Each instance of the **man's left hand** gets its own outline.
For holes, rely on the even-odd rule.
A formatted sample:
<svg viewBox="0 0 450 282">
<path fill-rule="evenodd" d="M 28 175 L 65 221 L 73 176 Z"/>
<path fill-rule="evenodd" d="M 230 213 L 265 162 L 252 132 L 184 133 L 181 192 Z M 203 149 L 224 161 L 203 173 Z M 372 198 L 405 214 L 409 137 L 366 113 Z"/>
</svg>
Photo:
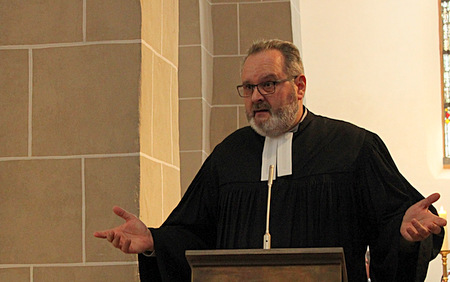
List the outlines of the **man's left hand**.
<svg viewBox="0 0 450 282">
<path fill-rule="evenodd" d="M 406 240 L 411 242 L 420 241 L 425 239 L 432 234 L 438 234 L 441 232 L 441 228 L 447 224 L 446 220 L 434 214 L 428 210 L 429 206 L 438 200 L 441 196 L 437 193 L 435 193 L 422 200 L 411 206 L 406 212 L 403 218 L 401 226 L 400 231 L 402 235 Z"/>
</svg>

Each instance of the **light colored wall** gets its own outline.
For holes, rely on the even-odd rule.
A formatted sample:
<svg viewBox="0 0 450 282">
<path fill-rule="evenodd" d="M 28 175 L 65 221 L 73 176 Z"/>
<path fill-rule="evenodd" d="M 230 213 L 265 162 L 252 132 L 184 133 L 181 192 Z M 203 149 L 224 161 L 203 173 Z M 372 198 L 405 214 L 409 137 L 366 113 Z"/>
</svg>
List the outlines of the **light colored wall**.
<svg viewBox="0 0 450 282">
<path fill-rule="evenodd" d="M 243 102 L 236 92 L 236 85 L 240 84 L 240 66 L 247 49 L 254 40 L 264 38 L 278 38 L 286 40 L 293 40 L 291 14 L 291 2 L 287 0 L 281 1 L 187 0 L 181 4 L 184 9 L 180 9 L 180 70 L 179 74 L 180 96 L 180 144 L 181 166 L 181 184 L 183 193 L 192 180 L 202 163 L 216 145 L 234 130 L 247 125 L 247 121 L 244 113 Z M 292 13 L 299 19 L 298 9 Z"/>
<path fill-rule="evenodd" d="M 0 213 L 2 220 L 0 263 L 0 281 L 138 281 L 136 256 L 122 254 L 107 242 L 93 237 L 93 231 L 109 228 L 123 222 L 111 212 L 112 205 L 119 205 L 135 213 L 139 213 L 139 194 L 149 200 L 140 202 L 142 219 L 150 224 L 159 225 L 180 198 L 178 143 L 178 86 L 177 81 L 178 1 L 154 0 L 117 0 L 108 2 L 93 0 L 57 0 L 3 1 L 0 10 L 0 164 Z"/>
<path fill-rule="evenodd" d="M 450 210 L 450 181 L 449 172 L 443 169 L 442 162 L 443 153 L 442 136 L 439 43 L 438 27 L 439 23 L 438 1 L 360 1 L 356 0 L 342 1 L 319 1 L 301 0 L 300 4 L 301 18 L 302 45 L 307 81 L 306 103 L 312 112 L 350 121 L 377 133 L 385 142 L 401 172 L 424 196 L 439 191 L 443 197 L 434 205 L 438 208 L 442 205 Z M 426 281 L 439 281 L 442 273 L 441 260 L 440 256 L 431 263 Z"/>
<path fill-rule="evenodd" d="M 140 109 L 140 167 L 141 171 L 140 188 L 140 218 L 149 226 L 158 226 L 162 223 L 179 201 L 181 196 L 180 187 L 179 127 L 178 122 L 178 57 L 179 7 L 178 0 L 141 0 L 142 26 L 142 47 Z"/>
</svg>

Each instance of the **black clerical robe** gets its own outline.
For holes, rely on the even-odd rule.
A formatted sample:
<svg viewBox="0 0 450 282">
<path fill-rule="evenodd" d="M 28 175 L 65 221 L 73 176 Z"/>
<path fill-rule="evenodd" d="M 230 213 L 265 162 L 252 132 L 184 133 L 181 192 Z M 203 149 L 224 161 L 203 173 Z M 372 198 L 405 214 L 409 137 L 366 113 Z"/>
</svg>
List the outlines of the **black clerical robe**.
<svg viewBox="0 0 450 282">
<path fill-rule="evenodd" d="M 400 228 L 403 215 L 409 206 L 424 198 L 399 172 L 382 140 L 375 134 L 351 124 L 315 115 L 309 112 L 293 137 L 292 150 L 292 175 L 277 177 L 272 186 L 270 229 L 273 248 L 343 247 L 349 281 L 366 281 L 364 254 L 369 244 L 371 252 L 371 281 L 424 281 L 429 261 L 437 255 L 441 247 L 443 235 L 434 235 L 419 243 L 403 244 Z M 241 249 L 262 248 L 265 229 L 267 201 L 267 181 L 261 181 L 261 167 L 264 139 L 248 126 L 236 131 L 218 145 L 204 163 L 179 204 L 161 227 L 151 230 L 154 238 L 156 258 L 139 257 L 140 270 L 143 281 L 160 271 L 163 281 L 190 281 L 190 269 L 185 257 L 185 250 L 196 249 Z"/>
</svg>

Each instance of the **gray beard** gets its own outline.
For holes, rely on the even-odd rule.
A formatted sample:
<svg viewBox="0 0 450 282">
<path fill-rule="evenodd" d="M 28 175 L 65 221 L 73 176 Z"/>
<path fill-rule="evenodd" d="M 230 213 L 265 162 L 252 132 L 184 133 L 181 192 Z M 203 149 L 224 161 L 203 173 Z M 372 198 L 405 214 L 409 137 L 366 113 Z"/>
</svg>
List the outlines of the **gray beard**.
<svg viewBox="0 0 450 282">
<path fill-rule="evenodd" d="M 293 99 L 292 103 L 286 105 L 279 109 L 275 112 L 271 109 L 269 104 L 263 103 L 257 106 L 255 105 L 256 108 L 261 108 L 268 109 L 270 113 L 270 116 L 268 120 L 259 125 L 256 124 L 254 117 L 247 114 L 247 118 L 251 127 L 259 134 L 262 136 L 275 137 L 279 136 L 285 133 L 295 125 L 295 122 L 299 108 L 299 106 L 296 99 Z"/>
</svg>

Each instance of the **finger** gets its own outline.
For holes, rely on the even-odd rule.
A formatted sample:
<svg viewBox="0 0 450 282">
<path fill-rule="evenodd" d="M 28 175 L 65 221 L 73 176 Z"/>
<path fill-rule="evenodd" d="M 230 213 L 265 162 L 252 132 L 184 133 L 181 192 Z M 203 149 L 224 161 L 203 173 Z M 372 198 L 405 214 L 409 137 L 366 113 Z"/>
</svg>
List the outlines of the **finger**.
<svg viewBox="0 0 450 282">
<path fill-rule="evenodd" d="M 131 241 L 132 240 L 128 239 L 126 240 L 125 240 L 121 248 L 121 250 L 125 253 L 130 253 L 130 249 Z"/>
<path fill-rule="evenodd" d="M 418 235 L 422 240 L 430 235 L 430 230 L 419 222 L 418 220 L 414 219 L 411 222 L 414 227 L 415 228 Z"/>
<path fill-rule="evenodd" d="M 432 225 L 427 228 L 429 229 L 431 233 L 435 234 L 439 234 L 441 232 L 441 228 L 440 226 L 433 223 Z"/>
<path fill-rule="evenodd" d="M 437 217 L 434 222 L 439 226 L 442 227 L 447 225 L 447 220 L 443 218 L 439 217 Z"/>
<path fill-rule="evenodd" d="M 402 237 L 408 241 L 414 241 L 409 233 L 408 229 L 405 229 L 405 231 L 401 231 L 401 235 L 404 236 Z"/>
<path fill-rule="evenodd" d="M 105 239 L 106 237 L 106 233 L 107 235 L 106 231 L 97 231 L 95 232 L 94 232 L 93 236 L 98 237 L 96 238 L 101 238 Z"/>
<path fill-rule="evenodd" d="M 130 213 L 118 206 L 114 206 L 113 209 L 113 211 L 114 213 L 122 218 L 127 221 L 128 220 L 134 218 L 134 215 Z"/>
<path fill-rule="evenodd" d="M 418 239 L 418 233 L 412 228 L 410 227 L 406 229 L 408 237 L 409 237 L 408 240 L 411 241 L 417 241 Z"/>
<path fill-rule="evenodd" d="M 417 241 L 421 240 L 421 235 L 417 228 L 418 226 L 420 229 L 420 225 L 417 225 L 418 221 L 416 219 L 412 219 L 411 221 L 411 225 L 406 228 L 407 235 L 409 236 L 411 240 L 409 241 Z M 416 225 L 414 224 L 415 222 L 416 224 Z"/>
<path fill-rule="evenodd" d="M 437 201 L 440 197 L 440 194 L 438 193 L 433 193 L 426 198 L 420 201 L 419 203 L 423 206 L 427 208 L 432 204 Z"/>
<path fill-rule="evenodd" d="M 114 238 L 114 234 L 111 230 L 110 232 L 107 232 L 106 237 L 106 239 L 110 242 L 112 242 Z"/>
<path fill-rule="evenodd" d="M 442 228 L 443 227 L 447 225 L 447 220 L 439 217 L 438 216 L 434 216 L 434 220 L 428 225 L 428 229 L 434 234 L 438 234 L 441 232 Z"/>
<path fill-rule="evenodd" d="M 411 239 L 410 241 L 411 241 L 415 242 L 420 241 L 427 237 L 425 237 L 418 232 L 415 228 L 410 227 L 410 228 L 407 229 L 407 231 Z"/>
<path fill-rule="evenodd" d="M 114 247 L 119 248 L 120 246 L 120 236 L 116 236 L 118 235 L 114 236 L 114 237 L 111 243 L 112 243 Z"/>
</svg>

